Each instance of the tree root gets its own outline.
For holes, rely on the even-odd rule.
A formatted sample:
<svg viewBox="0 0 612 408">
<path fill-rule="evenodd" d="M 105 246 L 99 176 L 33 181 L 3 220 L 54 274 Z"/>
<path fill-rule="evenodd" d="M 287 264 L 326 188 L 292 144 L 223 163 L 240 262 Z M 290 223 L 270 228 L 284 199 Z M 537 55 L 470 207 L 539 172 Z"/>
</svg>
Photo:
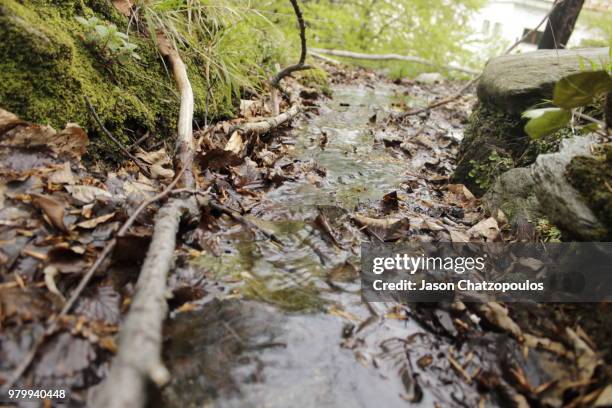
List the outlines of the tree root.
<svg viewBox="0 0 612 408">
<path fill-rule="evenodd" d="M 305 61 L 307 53 L 307 48 L 305 30 L 305 24 L 302 13 L 296 0 L 290 0 L 296 16 L 300 30 L 301 50 L 300 58 L 298 63 L 285 68 L 276 74 L 270 81 L 270 85 L 274 88 L 279 88 L 280 81 L 294 72 L 310 69 L 311 67 L 305 64 Z"/>
<path fill-rule="evenodd" d="M 168 310 L 166 287 L 167 276 L 173 265 L 176 242 L 180 221 L 185 215 L 198 216 L 199 210 L 195 197 L 191 196 L 187 198 L 172 198 L 160 210 L 156 219 L 153 237 L 137 282 L 135 294 L 129 311 L 120 331 L 119 340 L 119 349 L 106 379 L 92 394 L 92 406 L 100 408 L 112 407 L 117 408 L 132 408 L 145 406 L 147 399 L 147 383 L 152 382 L 158 386 L 164 385 L 169 379 L 169 374 L 161 359 L 162 335 L 162 326 Z M 163 35 L 159 35 L 158 40 L 160 52 L 169 59 L 181 97 L 180 113 L 178 123 L 178 134 L 175 146 L 175 168 L 178 172 L 182 188 L 196 189 L 195 179 L 191 168 L 194 155 L 194 145 L 192 133 L 192 127 L 194 103 L 193 94 L 184 63 L 176 50 Z"/>
</svg>

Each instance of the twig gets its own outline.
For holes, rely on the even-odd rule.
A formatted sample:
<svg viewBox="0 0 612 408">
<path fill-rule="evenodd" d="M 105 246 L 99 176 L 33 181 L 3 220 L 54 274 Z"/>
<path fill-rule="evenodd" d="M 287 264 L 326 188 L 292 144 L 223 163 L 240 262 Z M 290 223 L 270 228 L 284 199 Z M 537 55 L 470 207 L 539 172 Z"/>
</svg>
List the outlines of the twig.
<svg viewBox="0 0 612 408">
<path fill-rule="evenodd" d="M 148 130 L 147 132 L 132 144 L 128 147 L 128 149 L 130 152 L 134 150 L 135 148 L 139 147 L 140 144 L 150 136 L 150 132 Z"/>
<path fill-rule="evenodd" d="M 310 69 L 311 67 L 305 64 L 307 49 L 305 29 L 305 24 L 302 13 L 296 0 L 290 0 L 296 16 L 300 30 L 301 50 L 300 58 L 298 63 L 285 68 L 276 74 L 270 81 L 270 85 L 274 88 L 278 88 L 281 80 L 294 72 Z"/>
<path fill-rule="evenodd" d="M 259 230 L 267 238 L 276 243 L 281 244 L 283 243 L 273 234 L 266 231 L 255 224 L 237 212 L 217 202 L 210 200 L 208 204 L 211 207 L 219 211 L 228 215 L 237 221 L 241 223 L 249 228 Z"/>
<path fill-rule="evenodd" d="M 117 139 L 114 136 L 103 124 L 100 119 L 95 109 L 86 95 L 84 95 L 84 99 L 94 119 L 98 125 L 103 131 L 117 146 L 127 157 L 131 159 L 144 175 L 150 178 L 151 174 L 149 171 L 144 165 L 140 163 L 140 160 L 136 157 Z"/>
<path fill-rule="evenodd" d="M 35 357 L 40 347 L 44 342 L 46 338 L 52 335 L 57 329 L 57 324 L 61 317 L 65 316 L 70 311 L 74 304 L 88 284 L 91 279 L 101 265 L 114 248 L 117 242 L 116 238 L 108 242 L 94 263 L 82 277 L 77 287 L 72 291 L 71 295 L 64 305 L 60 313 L 53 317 L 48 327 L 36 341 L 26 356 L 12 373 L 9 379 L 3 386 L 3 391 L 7 390 L 12 387 L 19 378 L 23 375 L 30 365 Z M 170 193 L 176 185 L 182 175 L 182 171 L 175 178 L 164 190 L 155 196 L 143 202 L 125 222 L 117 232 L 116 237 L 122 237 L 134 223 L 137 217 L 145 208 L 153 203 L 162 199 Z"/>
<path fill-rule="evenodd" d="M 147 385 L 151 382 L 160 387 L 169 380 L 169 373 L 163 364 L 161 357 L 162 339 L 162 325 L 168 310 L 166 280 L 173 263 L 179 224 L 185 214 L 197 215 L 199 213 L 195 197 L 171 199 L 159 210 L 152 239 L 139 276 L 130 309 L 122 325 L 119 336 L 119 347 L 107 377 L 93 393 L 91 404 L 94 408 L 133 408 L 144 407 L 147 401 Z M 164 34 L 158 34 L 158 46 L 161 53 L 170 60 L 176 83 L 180 91 L 181 99 L 174 163 L 181 187 L 192 190 L 196 189 L 195 178 L 191 169 L 195 150 L 192 131 L 194 99 L 186 68 L 178 52 Z"/>
</svg>

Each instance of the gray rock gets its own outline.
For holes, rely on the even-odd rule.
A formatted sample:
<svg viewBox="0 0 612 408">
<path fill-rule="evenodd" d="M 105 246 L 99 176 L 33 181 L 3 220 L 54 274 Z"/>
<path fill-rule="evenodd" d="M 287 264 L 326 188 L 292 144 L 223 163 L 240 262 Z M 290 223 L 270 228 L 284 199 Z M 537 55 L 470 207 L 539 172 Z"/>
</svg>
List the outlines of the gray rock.
<svg viewBox="0 0 612 408">
<path fill-rule="evenodd" d="M 511 222 L 519 215 L 525 216 L 529 220 L 533 221 L 540 216 L 539 205 L 538 201 L 534 193 L 534 179 L 531 167 L 520 167 L 509 170 L 498 177 L 493 185 L 482 198 L 482 202 L 486 210 L 492 214 L 496 214 L 498 210 L 502 210 Z"/>
<path fill-rule="evenodd" d="M 592 154 L 590 148 L 597 140 L 596 136 L 591 135 L 564 140 L 558 153 L 539 155 L 535 163 L 531 166 L 534 184 L 534 192 L 540 205 L 540 209 L 547 217 L 553 223 L 576 238 L 587 241 L 599 241 L 605 237 L 606 229 L 581 198 L 579 193 L 569 184 L 565 176 L 566 167 L 575 156 Z"/>
<path fill-rule="evenodd" d="M 437 83 L 442 82 L 444 81 L 444 77 L 442 74 L 435 72 L 431 72 L 433 73 L 422 73 L 418 75 L 415 79 L 416 83 L 426 84 L 433 84 Z"/>
<path fill-rule="evenodd" d="M 557 50 L 541 50 L 528 53 L 502 56 L 491 59 L 486 66 L 478 87 L 478 96 L 480 100 L 488 104 L 492 104 L 499 108 L 516 113 L 520 112 L 545 99 L 551 99 L 555 82 L 563 77 L 583 70 L 593 63 L 606 65 L 609 61 L 609 53 L 608 48 L 593 48 L 591 49 Z"/>
</svg>

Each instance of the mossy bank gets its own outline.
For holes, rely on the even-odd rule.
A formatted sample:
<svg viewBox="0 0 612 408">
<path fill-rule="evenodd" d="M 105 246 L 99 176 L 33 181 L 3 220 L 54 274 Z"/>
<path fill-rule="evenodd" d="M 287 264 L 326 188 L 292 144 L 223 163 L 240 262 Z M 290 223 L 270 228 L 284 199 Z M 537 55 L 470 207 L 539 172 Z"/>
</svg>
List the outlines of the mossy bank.
<svg viewBox="0 0 612 408">
<path fill-rule="evenodd" d="M 88 130 L 92 141 L 91 156 L 102 159 L 117 159 L 116 148 L 105 139 L 93 120 L 83 97 L 88 97 L 106 127 L 126 145 L 150 130 L 152 140 L 172 137 L 178 115 L 179 99 L 174 82 L 145 26 L 144 21 L 134 18 L 128 31 L 128 19 L 116 9 L 110 1 L 96 0 L 69 1 L 65 0 L 4 0 L 0 6 L 0 106 L 29 121 L 51 125 L 56 128 L 62 128 L 69 122 L 77 123 Z M 208 120 L 230 116 L 240 91 L 227 86 L 223 73 L 216 76 L 210 74 L 213 69 L 203 55 L 182 51 L 186 63 L 195 98 L 195 123 L 204 126 L 206 115 Z M 138 59 L 128 58 L 121 61 L 106 58 L 95 45 L 85 41 L 86 28 L 76 20 L 77 15 L 86 18 L 97 17 L 102 24 L 115 24 L 121 32 L 129 32 L 129 41 L 137 46 Z M 238 66 L 241 58 L 250 58 L 249 66 L 258 66 L 260 70 L 240 73 L 254 84 L 250 89 L 257 89 L 258 83 L 263 81 L 265 68 L 274 63 L 272 54 L 279 52 L 264 41 L 259 41 L 266 33 L 256 32 L 241 42 L 254 45 L 249 55 L 233 55 Z M 237 51 L 224 45 L 225 52 Z"/>
</svg>

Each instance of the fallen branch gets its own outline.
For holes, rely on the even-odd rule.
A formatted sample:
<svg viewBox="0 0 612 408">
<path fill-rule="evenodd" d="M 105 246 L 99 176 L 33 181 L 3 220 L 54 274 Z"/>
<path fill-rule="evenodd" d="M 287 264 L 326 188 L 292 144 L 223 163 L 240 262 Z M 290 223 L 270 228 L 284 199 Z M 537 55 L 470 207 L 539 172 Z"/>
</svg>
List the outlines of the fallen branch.
<svg viewBox="0 0 612 408">
<path fill-rule="evenodd" d="M 144 407 L 147 400 L 147 384 L 151 381 L 158 386 L 164 385 L 169 379 L 169 373 L 161 361 L 162 325 L 168 310 L 166 299 L 166 282 L 168 274 L 173 264 L 176 239 L 181 218 L 187 214 L 198 214 L 197 202 L 192 195 L 187 198 L 173 198 L 164 205 L 158 213 L 151 243 L 137 282 L 135 293 L 130 309 L 120 331 L 118 352 L 113 362 L 107 378 L 94 393 L 92 406 L 102 408 L 110 407 L 121 408 Z M 160 35 L 157 40 L 160 51 L 171 63 L 175 79 L 181 95 L 181 103 L 175 152 L 175 168 L 181 173 L 180 182 L 184 188 L 195 189 L 196 185 L 191 167 L 193 162 L 194 150 L 192 127 L 194 103 L 192 90 L 184 63 L 176 50 L 165 37 Z"/>
<path fill-rule="evenodd" d="M 12 387 L 21 377 L 31 364 L 37 353 L 40 347 L 48 337 L 54 334 L 58 328 L 58 323 L 62 317 L 68 314 L 79 297 L 95 273 L 114 248 L 117 242 L 116 238 L 113 239 L 107 243 L 102 251 L 98 256 L 96 260 L 83 276 L 78 285 L 72 292 L 70 297 L 64 304 L 60 313 L 54 316 L 45 330 L 42 335 L 37 338 L 29 352 L 21 362 L 15 369 L 8 380 L 3 386 L 3 391 Z M 180 172 L 175 179 L 161 192 L 150 199 L 143 202 L 126 221 L 118 231 L 117 237 L 122 237 L 134 223 L 138 215 L 148 206 L 162 199 L 170 193 L 178 182 L 182 174 Z"/>
<path fill-rule="evenodd" d="M 469 68 L 452 65 L 442 65 L 419 57 L 396 54 L 366 54 L 342 50 L 313 48 L 312 51 L 318 53 L 331 55 L 341 57 L 356 59 L 376 61 L 380 61 L 395 60 L 409 62 L 439 68 L 443 68 L 447 70 L 451 70 L 458 71 L 473 75 L 480 74 L 480 71 L 474 70 Z"/>
<path fill-rule="evenodd" d="M 297 3 L 297 0 L 290 0 L 296 16 L 300 30 L 301 50 L 300 58 L 298 63 L 287 67 L 276 74 L 270 81 L 270 85 L 274 88 L 278 88 L 281 80 L 294 72 L 310 69 L 311 67 L 305 64 L 306 54 L 307 56 L 307 50 L 305 30 L 305 23 L 300 9 Z"/>
<path fill-rule="evenodd" d="M 313 51 L 309 51 L 309 54 L 314 57 L 323 61 L 329 63 L 333 65 L 339 65 L 343 64 L 339 61 Z"/>
</svg>

